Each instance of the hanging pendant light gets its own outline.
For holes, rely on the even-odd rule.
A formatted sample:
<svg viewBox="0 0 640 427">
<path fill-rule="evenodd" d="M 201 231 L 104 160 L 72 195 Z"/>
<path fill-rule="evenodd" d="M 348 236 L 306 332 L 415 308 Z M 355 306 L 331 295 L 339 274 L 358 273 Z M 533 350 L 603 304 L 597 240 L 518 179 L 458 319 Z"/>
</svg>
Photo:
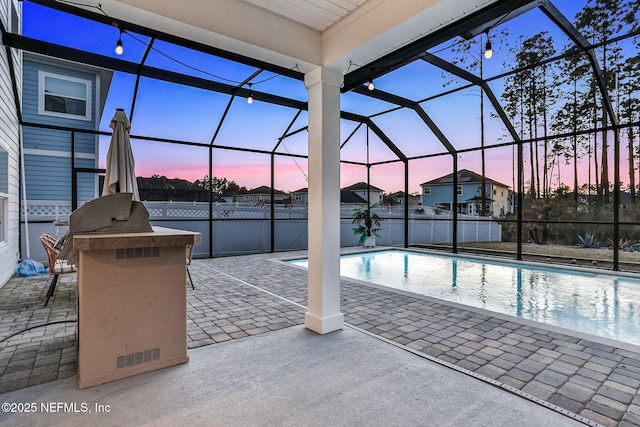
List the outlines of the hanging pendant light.
<svg viewBox="0 0 640 427">
<path fill-rule="evenodd" d="M 493 54 L 492 45 L 489 36 L 489 30 L 488 28 L 484 31 L 485 33 L 487 38 L 487 42 L 486 42 L 484 55 L 486 59 L 490 59 L 491 58 Z"/>
<path fill-rule="evenodd" d="M 117 43 L 116 42 L 115 53 L 118 55 L 122 55 L 124 51 L 123 46 L 122 39 L 122 35 L 123 31 L 124 30 L 120 29 L 120 34 Z"/>
<path fill-rule="evenodd" d="M 484 54 L 485 58 L 489 59 L 492 57 L 493 53 L 491 42 L 490 40 L 487 40 L 486 47 L 485 45 L 485 50 Z"/>
<path fill-rule="evenodd" d="M 250 104 L 254 103 L 253 102 L 253 98 L 252 83 L 248 83 L 250 91 L 249 95 L 247 99 L 247 103 Z"/>
</svg>

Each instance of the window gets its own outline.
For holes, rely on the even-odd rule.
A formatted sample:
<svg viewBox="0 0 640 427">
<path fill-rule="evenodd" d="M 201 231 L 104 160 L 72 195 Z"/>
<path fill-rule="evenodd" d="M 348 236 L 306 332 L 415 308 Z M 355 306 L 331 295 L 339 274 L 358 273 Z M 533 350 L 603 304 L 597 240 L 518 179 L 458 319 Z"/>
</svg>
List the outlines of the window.
<svg viewBox="0 0 640 427">
<path fill-rule="evenodd" d="M 302 193 L 295 193 L 294 196 L 294 200 L 298 201 L 302 201 L 303 200 Z"/>
<path fill-rule="evenodd" d="M 457 186 L 457 195 L 462 195 L 463 193 L 462 186 Z"/>
<path fill-rule="evenodd" d="M 39 72 L 38 109 L 39 114 L 83 120 L 91 120 L 91 81 L 80 79 L 43 72 Z"/>
<path fill-rule="evenodd" d="M 423 194 L 426 195 L 430 195 L 431 193 L 431 187 L 424 187 L 423 190 Z"/>
<path fill-rule="evenodd" d="M 8 165 L 8 152 L 1 147 L 0 148 L 0 242 L 4 242 L 6 239 L 7 231 L 8 187 L 8 182 L 9 178 L 8 173 L 9 170 Z"/>
</svg>

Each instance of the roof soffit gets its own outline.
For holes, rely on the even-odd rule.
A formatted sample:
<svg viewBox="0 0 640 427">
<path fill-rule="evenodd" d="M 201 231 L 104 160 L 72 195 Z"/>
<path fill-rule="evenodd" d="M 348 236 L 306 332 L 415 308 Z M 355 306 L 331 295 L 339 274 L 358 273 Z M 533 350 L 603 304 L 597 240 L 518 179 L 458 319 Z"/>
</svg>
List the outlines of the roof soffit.
<svg viewBox="0 0 640 427">
<path fill-rule="evenodd" d="M 101 0 L 102 8 L 113 18 L 131 21 L 142 25 L 229 51 L 238 53 L 287 68 L 299 67 L 303 72 L 307 72 L 321 64 L 321 33 L 303 25 L 237 0 L 190 0 L 186 2 L 177 2 L 173 0 Z"/>
<path fill-rule="evenodd" d="M 322 33 L 322 52 L 323 64 L 345 72 L 350 64 L 365 64 L 456 21 L 496 1 L 496 0 L 370 0 Z"/>
<path fill-rule="evenodd" d="M 113 17 L 133 21 L 139 24 L 251 57 L 287 68 L 297 67 L 305 73 L 320 65 L 326 66 L 342 73 L 346 72 L 350 64 L 365 64 L 380 57 L 484 7 L 497 0 L 369 0 L 364 2 L 322 33 L 290 18 L 286 18 L 275 12 L 238 0 L 191 0 L 187 2 L 177 2 L 173 0 L 102 0 L 103 9 Z"/>
</svg>

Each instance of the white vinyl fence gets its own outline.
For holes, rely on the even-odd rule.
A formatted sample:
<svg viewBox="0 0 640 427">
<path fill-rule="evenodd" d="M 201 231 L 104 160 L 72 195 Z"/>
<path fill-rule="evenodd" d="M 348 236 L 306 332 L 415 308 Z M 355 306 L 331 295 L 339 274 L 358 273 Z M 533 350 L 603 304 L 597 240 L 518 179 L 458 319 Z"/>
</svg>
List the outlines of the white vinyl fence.
<svg viewBox="0 0 640 427">
<path fill-rule="evenodd" d="M 213 256 L 220 256 L 267 252 L 271 250 L 271 210 L 269 206 L 260 207 L 235 204 L 214 204 L 212 212 L 212 240 Z M 209 204 L 200 202 L 145 202 L 152 225 L 198 232 L 202 234 L 202 243 L 194 248 L 194 257 L 209 257 Z M 70 203 L 47 201 L 33 201 L 28 204 L 31 258 L 40 261 L 46 260 L 46 256 L 38 240 L 39 235 L 44 232 L 57 236 L 65 235 L 67 228 L 63 226 L 55 226 L 54 221 L 67 219 L 71 211 Z M 409 209 L 408 244 L 452 243 L 452 216 L 447 214 L 437 214 L 428 208 L 417 206 Z M 275 208 L 274 245 L 276 251 L 307 249 L 308 245 L 307 208 L 294 206 L 289 208 L 279 207 Z M 491 218 L 486 218 L 458 215 L 458 242 L 501 242 L 501 226 Z M 383 219 L 377 240 L 377 245 L 402 245 L 404 241 L 404 207 L 378 207 L 375 212 Z M 358 236 L 354 235 L 351 217 L 354 206 L 344 206 L 341 212 L 341 246 L 354 246 L 358 245 Z M 24 231 L 22 245 L 26 244 Z"/>
</svg>

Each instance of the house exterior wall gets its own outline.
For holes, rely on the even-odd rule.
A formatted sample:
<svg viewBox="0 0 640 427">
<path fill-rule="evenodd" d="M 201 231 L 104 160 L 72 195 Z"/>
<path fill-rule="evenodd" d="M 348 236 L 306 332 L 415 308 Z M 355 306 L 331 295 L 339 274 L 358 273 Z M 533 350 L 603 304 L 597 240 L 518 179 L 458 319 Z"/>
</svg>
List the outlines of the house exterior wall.
<svg viewBox="0 0 640 427">
<path fill-rule="evenodd" d="M 19 258 L 19 228 L 20 191 L 19 178 L 20 174 L 19 145 L 19 127 L 18 112 L 16 107 L 7 51 L 4 47 L 0 51 L 0 124 L 0 183 L 0 288 L 12 277 Z M 0 19 L 7 30 L 20 33 L 22 3 L 16 0 L 0 0 Z M 12 50 L 11 54 L 18 91 L 20 92 L 22 75 L 21 68 L 21 53 Z M 26 258 L 26 253 L 21 256 Z"/>
<path fill-rule="evenodd" d="M 494 216 L 503 216 L 509 213 L 513 213 L 510 203 L 509 198 L 509 188 L 493 184 L 491 187 L 492 192 L 490 197 L 494 200 L 492 203 L 492 211 L 494 214 Z"/>
<path fill-rule="evenodd" d="M 26 123 L 33 123 L 90 130 L 98 129 L 101 112 L 98 109 L 96 101 L 99 97 L 100 83 L 99 75 L 45 62 L 45 59 L 25 57 L 23 69 L 24 76 L 23 93 L 24 100 L 22 109 L 23 119 Z M 71 160 L 72 132 L 64 130 L 56 130 L 25 126 L 23 132 L 25 163 L 27 200 L 37 205 L 41 200 L 71 200 L 72 177 L 71 172 Z M 71 78 L 91 82 L 89 120 L 70 117 L 58 117 L 39 113 L 39 92 L 41 88 L 43 74 Z M 76 167 L 94 168 L 98 167 L 98 136 L 92 134 L 76 132 L 73 139 Z M 97 174 L 78 174 L 78 204 L 95 198 L 99 194 Z"/>
<path fill-rule="evenodd" d="M 243 194 L 237 196 L 238 201 L 246 203 L 259 203 L 257 202 L 270 203 L 271 201 L 271 193 L 252 193 L 250 194 Z M 274 198 L 275 201 L 282 201 L 286 196 L 285 194 L 275 193 Z"/>
<path fill-rule="evenodd" d="M 428 185 L 423 185 L 422 205 L 433 207 L 437 205 L 450 205 L 453 201 L 453 197 L 452 184 L 430 184 Z M 489 181 L 485 186 L 487 199 L 492 199 L 490 209 L 493 216 L 499 216 L 504 215 L 510 211 L 510 206 L 508 198 L 509 193 L 508 188 Z M 475 197 L 481 197 L 480 184 L 475 181 L 470 183 L 459 183 L 458 186 L 462 189 L 461 194 L 457 195 L 457 203 L 466 203 Z"/>
<path fill-rule="evenodd" d="M 295 206 L 298 205 L 308 205 L 308 193 L 306 192 L 292 192 L 291 195 L 292 204 Z"/>
<path fill-rule="evenodd" d="M 436 206 L 436 204 L 448 204 L 452 203 L 453 199 L 452 190 L 452 185 L 427 185 L 423 187 L 422 206 Z M 460 197 L 458 197 L 458 201 L 462 201 Z M 463 197 L 465 193 L 463 188 Z"/>
</svg>

